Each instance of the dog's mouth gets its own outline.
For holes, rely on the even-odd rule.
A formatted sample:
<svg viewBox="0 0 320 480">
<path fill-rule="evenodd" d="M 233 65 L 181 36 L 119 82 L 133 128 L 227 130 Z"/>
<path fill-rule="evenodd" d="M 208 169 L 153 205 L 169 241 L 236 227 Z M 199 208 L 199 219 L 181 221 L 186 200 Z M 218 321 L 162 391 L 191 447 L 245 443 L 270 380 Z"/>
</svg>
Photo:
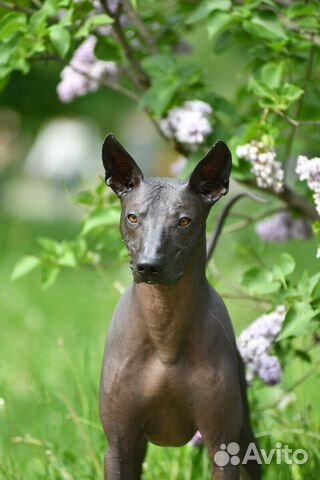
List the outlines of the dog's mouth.
<svg viewBox="0 0 320 480">
<path fill-rule="evenodd" d="M 183 274 L 183 271 L 178 274 L 174 276 L 169 274 L 162 273 L 157 275 L 152 276 L 141 273 L 136 269 L 131 266 L 134 282 L 139 284 L 140 283 L 145 283 L 149 285 L 171 285 L 176 283 L 182 278 Z"/>
</svg>

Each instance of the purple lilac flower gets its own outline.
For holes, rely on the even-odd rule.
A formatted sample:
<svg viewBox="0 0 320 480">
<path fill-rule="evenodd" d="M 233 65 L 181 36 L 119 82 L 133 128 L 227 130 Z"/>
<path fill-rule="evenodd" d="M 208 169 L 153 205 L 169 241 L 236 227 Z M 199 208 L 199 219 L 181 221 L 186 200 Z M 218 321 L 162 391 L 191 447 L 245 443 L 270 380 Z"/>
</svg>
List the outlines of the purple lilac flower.
<svg viewBox="0 0 320 480">
<path fill-rule="evenodd" d="M 187 163 L 187 159 L 183 156 L 179 156 L 179 157 L 175 162 L 170 165 L 170 173 L 176 177 L 178 177 L 183 171 Z"/>
<path fill-rule="evenodd" d="M 302 181 L 306 180 L 311 191 L 314 192 L 313 196 L 317 211 L 320 216 L 320 157 L 315 157 L 311 159 L 305 156 L 300 155 L 297 160 L 296 172 L 298 175 L 300 180 Z"/>
<path fill-rule="evenodd" d="M 263 315 L 242 332 L 237 342 L 239 350 L 247 369 L 246 375 L 248 383 L 251 383 L 254 377 L 259 377 L 265 383 L 269 385 L 273 385 L 281 381 L 281 368 L 277 359 L 269 355 L 273 344 L 282 327 L 286 314 L 286 306 L 280 305 L 271 313 Z"/>
<path fill-rule="evenodd" d="M 291 212 L 287 211 L 283 211 L 272 216 L 258 223 L 256 227 L 256 232 L 263 241 L 270 242 L 284 242 L 290 240 L 299 240 L 309 238 L 312 234 L 312 229 L 309 221 L 302 218 L 294 218 Z"/>
<path fill-rule="evenodd" d="M 207 117 L 212 114 L 212 109 L 210 105 L 200 100 L 194 100 L 192 101 L 187 101 L 180 107 L 176 107 L 169 111 L 167 117 L 162 120 L 161 127 L 166 136 L 174 139 L 178 142 L 184 145 L 190 150 L 195 150 L 197 146 L 203 144 L 207 136 L 212 133 L 213 129 Z"/>
<path fill-rule="evenodd" d="M 83 42 L 75 52 L 70 64 L 63 69 L 61 73 L 61 80 L 57 87 L 57 92 L 60 100 L 65 103 L 71 102 L 77 97 L 85 95 L 90 92 L 96 91 L 105 80 L 110 79 L 114 80 L 117 76 L 118 72 L 118 68 L 114 62 L 107 62 L 99 60 L 95 57 L 94 50 L 97 40 L 95 36 L 91 35 Z"/>
<path fill-rule="evenodd" d="M 275 385 L 281 382 L 281 367 L 278 359 L 274 356 L 264 355 L 260 360 L 260 366 L 258 371 L 258 375 L 263 382 L 268 385 Z"/>
<path fill-rule="evenodd" d="M 194 447 L 198 447 L 203 446 L 204 443 L 203 440 L 201 433 L 198 431 L 197 431 L 188 444 Z"/>
<path fill-rule="evenodd" d="M 284 180 L 284 172 L 280 162 L 276 160 L 276 153 L 273 149 L 269 149 L 264 143 L 260 141 L 252 140 L 251 142 L 237 147 L 236 153 L 238 157 L 250 162 L 252 166 L 251 171 L 256 178 L 257 185 L 261 188 L 266 189 L 271 189 L 278 193 L 282 191 L 284 186 L 283 184 Z"/>
</svg>

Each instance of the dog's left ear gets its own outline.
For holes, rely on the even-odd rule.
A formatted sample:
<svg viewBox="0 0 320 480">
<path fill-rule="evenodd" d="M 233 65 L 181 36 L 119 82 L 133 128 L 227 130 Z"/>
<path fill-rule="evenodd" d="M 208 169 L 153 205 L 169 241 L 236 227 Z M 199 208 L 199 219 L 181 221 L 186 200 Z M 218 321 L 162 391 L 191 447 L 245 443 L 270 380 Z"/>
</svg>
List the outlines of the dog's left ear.
<svg viewBox="0 0 320 480">
<path fill-rule="evenodd" d="M 219 200 L 222 195 L 226 195 L 228 193 L 229 185 L 229 179 L 232 167 L 232 158 L 230 150 L 223 141 L 218 141 L 198 164 L 191 174 L 188 184 L 191 189 L 198 194 L 210 205 L 212 205 Z"/>
<path fill-rule="evenodd" d="M 113 134 L 108 134 L 104 141 L 102 149 L 102 159 L 105 170 L 105 180 L 107 185 L 111 187 L 120 198 L 131 190 L 143 180 L 143 175 L 139 167 L 131 156 L 117 140 Z"/>
</svg>

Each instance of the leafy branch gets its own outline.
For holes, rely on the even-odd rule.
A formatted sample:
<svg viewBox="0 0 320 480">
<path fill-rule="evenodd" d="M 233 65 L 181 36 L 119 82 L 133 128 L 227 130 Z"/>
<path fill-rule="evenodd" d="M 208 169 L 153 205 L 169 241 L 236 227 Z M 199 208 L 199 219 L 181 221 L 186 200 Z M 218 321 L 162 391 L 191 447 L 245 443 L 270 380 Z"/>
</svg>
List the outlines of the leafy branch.
<svg viewBox="0 0 320 480">
<path fill-rule="evenodd" d="M 17 3 L 13 3 L 2 1 L 0 1 L 0 8 L 3 8 L 7 10 L 25 13 L 29 15 L 35 13 L 36 10 L 35 10 L 31 8 L 19 5 Z"/>
</svg>

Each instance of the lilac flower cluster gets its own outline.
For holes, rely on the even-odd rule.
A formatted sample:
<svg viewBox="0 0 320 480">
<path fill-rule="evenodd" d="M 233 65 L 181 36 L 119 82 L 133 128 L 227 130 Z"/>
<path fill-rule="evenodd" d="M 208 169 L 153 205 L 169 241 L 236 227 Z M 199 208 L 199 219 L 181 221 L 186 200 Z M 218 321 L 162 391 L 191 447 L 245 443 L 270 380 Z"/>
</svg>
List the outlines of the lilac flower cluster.
<svg viewBox="0 0 320 480">
<path fill-rule="evenodd" d="M 317 211 L 320 216 L 320 157 L 315 157 L 311 159 L 305 156 L 300 155 L 297 160 L 296 173 L 298 174 L 300 181 L 306 180 L 310 189 L 310 190 L 314 192 L 313 196 Z"/>
<path fill-rule="evenodd" d="M 302 218 L 294 218 L 291 212 L 287 211 L 283 211 L 272 216 L 258 223 L 256 227 L 256 232 L 263 241 L 268 242 L 276 242 L 281 243 L 290 240 L 299 240 L 311 237 L 312 233 L 312 229 L 309 221 Z"/>
<path fill-rule="evenodd" d="M 284 172 L 280 162 L 276 160 L 276 153 L 273 149 L 269 149 L 263 142 L 252 140 L 251 142 L 237 147 L 236 152 L 237 156 L 250 162 L 252 166 L 251 171 L 255 176 L 257 184 L 260 188 L 267 189 L 271 189 L 278 193 L 282 191 L 284 186 Z"/>
<path fill-rule="evenodd" d="M 251 383 L 254 377 L 259 377 L 265 384 L 270 385 L 278 384 L 281 380 L 281 367 L 277 357 L 269 355 L 274 341 L 281 329 L 286 315 L 286 307 L 280 304 L 273 312 L 261 316 L 245 330 L 241 334 L 237 341 L 238 347 L 247 369 L 246 376 L 248 383 Z"/>
<path fill-rule="evenodd" d="M 70 64 L 63 69 L 61 73 L 61 80 L 57 87 L 57 92 L 60 100 L 65 103 L 71 102 L 75 98 L 97 90 L 103 82 L 108 79 L 114 80 L 117 76 L 118 72 L 118 66 L 112 61 L 108 62 L 102 61 L 97 59 L 94 53 L 94 49 L 96 45 L 97 40 L 95 36 L 91 35 L 83 42 L 75 52 Z"/>
<path fill-rule="evenodd" d="M 162 130 L 167 137 L 174 139 L 179 143 L 184 145 L 189 150 L 194 151 L 198 145 L 203 144 L 207 136 L 212 133 L 213 129 L 208 118 L 212 113 L 212 109 L 210 105 L 200 100 L 185 101 L 181 107 L 176 107 L 169 111 L 167 117 L 162 120 L 161 125 Z"/>
</svg>

